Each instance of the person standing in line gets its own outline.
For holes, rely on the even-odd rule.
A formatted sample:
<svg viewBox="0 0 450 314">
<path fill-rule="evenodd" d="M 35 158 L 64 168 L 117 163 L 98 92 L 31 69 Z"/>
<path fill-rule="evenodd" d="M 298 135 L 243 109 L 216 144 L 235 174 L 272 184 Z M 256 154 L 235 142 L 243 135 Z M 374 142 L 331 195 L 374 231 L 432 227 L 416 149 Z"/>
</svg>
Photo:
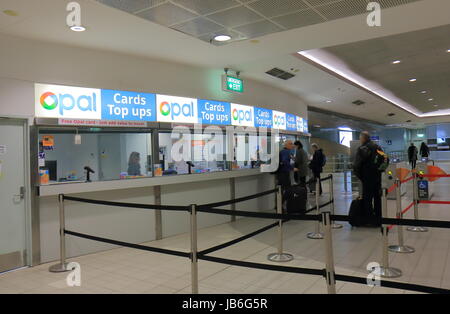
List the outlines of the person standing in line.
<svg viewBox="0 0 450 314">
<path fill-rule="evenodd" d="M 420 154 L 422 158 L 428 158 L 429 156 L 430 151 L 428 146 L 424 143 L 426 142 L 422 142 L 420 148 Z"/>
<path fill-rule="evenodd" d="M 294 169 L 292 162 L 292 150 L 294 146 L 291 140 L 287 140 L 284 144 L 283 148 L 279 154 L 279 167 L 277 173 L 278 184 L 284 189 L 291 186 L 291 174 Z"/>
<path fill-rule="evenodd" d="M 408 149 L 408 158 L 409 162 L 411 165 L 411 169 L 415 169 L 416 168 L 416 164 L 418 155 L 418 151 L 416 145 L 415 147 L 414 143 L 411 143 L 410 147 Z"/>
<path fill-rule="evenodd" d="M 309 166 L 312 171 L 314 180 L 315 183 L 318 179 L 319 181 L 319 191 L 314 191 L 315 193 L 319 193 L 319 195 L 322 195 L 322 185 L 320 181 L 320 176 L 323 170 L 323 168 L 325 164 L 325 156 L 322 149 L 315 143 L 314 142 L 311 146 L 313 150 L 313 157 L 311 161 Z"/>
<path fill-rule="evenodd" d="M 362 182 L 362 196 L 364 207 L 364 212 L 368 215 L 367 219 L 367 223 L 377 226 L 381 226 L 381 219 L 382 215 L 381 208 L 381 172 L 379 171 L 375 162 L 375 157 L 377 153 L 377 150 L 382 151 L 380 147 L 370 139 L 370 135 L 366 130 L 360 134 L 360 141 L 361 145 L 356 152 L 353 170 L 356 176 Z"/>
<path fill-rule="evenodd" d="M 295 178 L 295 181 L 300 184 L 305 185 L 306 183 L 306 178 L 308 171 L 308 156 L 306 152 L 303 148 L 303 144 L 299 141 L 293 142 L 296 147 L 295 161 L 294 165 L 297 170 L 294 174 Z"/>
</svg>

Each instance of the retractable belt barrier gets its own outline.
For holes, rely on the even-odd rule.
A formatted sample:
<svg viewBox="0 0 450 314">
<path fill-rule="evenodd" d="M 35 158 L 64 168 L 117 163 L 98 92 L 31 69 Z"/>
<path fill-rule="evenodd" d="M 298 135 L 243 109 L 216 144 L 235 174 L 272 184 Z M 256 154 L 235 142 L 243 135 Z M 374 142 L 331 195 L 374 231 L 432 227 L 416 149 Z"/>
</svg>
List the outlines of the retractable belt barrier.
<svg viewBox="0 0 450 314">
<path fill-rule="evenodd" d="M 320 213 L 318 209 L 331 205 L 334 211 L 334 202 L 332 190 L 333 175 L 321 179 L 321 181 L 331 180 L 331 190 L 330 201 L 321 205 L 316 202 L 316 206 L 306 211 L 318 210 L 318 214 L 314 215 L 300 214 L 288 214 L 280 212 L 281 196 L 280 188 L 232 200 L 201 205 L 179 206 L 172 206 L 130 203 L 96 200 L 67 196 L 60 194 L 58 198 L 59 202 L 60 224 L 60 249 L 61 259 L 59 264 L 51 266 L 49 271 L 56 272 L 69 271 L 66 261 L 65 242 L 65 235 L 77 237 L 124 247 L 187 258 L 191 259 L 192 293 L 198 293 L 198 260 L 201 260 L 229 265 L 274 271 L 321 276 L 326 279 L 328 293 L 336 293 L 335 284 L 336 280 L 354 283 L 373 285 L 368 278 L 335 274 L 332 243 L 332 235 L 333 221 L 349 221 L 349 217 L 345 215 L 334 215 L 327 211 Z M 95 236 L 65 229 L 64 201 L 70 201 L 94 204 L 143 209 L 178 211 L 185 211 L 191 214 L 191 252 L 185 252 L 136 244 Z M 281 239 L 279 250 L 282 254 L 282 225 L 290 220 L 315 221 L 322 224 L 325 230 L 324 234 L 326 253 L 326 268 L 318 269 L 284 266 L 235 260 L 207 255 L 255 236 L 278 226 Z M 200 251 L 197 250 L 197 212 L 225 215 L 279 220 L 278 221 L 235 239 L 226 242 Z M 271 194 L 277 192 L 277 213 L 270 213 L 223 209 L 217 207 L 245 201 Z M 440 228 L 450 228 L 450 221 L 420 220 L 403 219 L 399 218 L 382 218 L 383 225 L 392 224 L 392 225 L 421 226 Z M 449 294 L 450 290 L 413 284 L 380 280 L 377 284 L 383 287 L 394 288 L 429 293 L 442 293 Z M 405 211 L 410 209 L 411 205 Z"/>
</svg>

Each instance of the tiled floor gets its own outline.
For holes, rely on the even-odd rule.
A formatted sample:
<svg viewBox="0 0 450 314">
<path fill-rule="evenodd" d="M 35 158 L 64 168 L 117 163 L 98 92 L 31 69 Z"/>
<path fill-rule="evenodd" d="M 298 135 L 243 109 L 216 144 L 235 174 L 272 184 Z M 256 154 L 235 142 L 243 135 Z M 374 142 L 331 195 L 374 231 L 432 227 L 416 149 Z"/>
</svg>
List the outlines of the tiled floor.
<svg viewBox="0 0 450 314">
<path fill-rule="evenodd" d="M 81 287 L 67 287 L 65 274 L 48 273 L 49 264 L 0 274 L 0 293 L 190 293 L 190 264 L 188 259 L 124 248 L 118 248 L 113 250 L 70 259 L 81 264 Z M 199 290 L 201 294 L 216 293 L 256 293 L 260 294 L 281 293 L 326 293 L 325 281 L 322 277 L 245 268 L 199 261 Z M 412 254 L 390 254 L 391 266 L 399 268 L 403 271 L 403 276 L 395 280 L 450 289 L 450 229 L 431 229 L 426 233 L 413 233 L 405 231 L 405 243 L 415 248 L 416 252 Z M 333 231 L 334 256 L 337 273 L 366 277 L 365 267 L 370 262 L 379 262 L 381 255 L 381 239 L 379 229 L 361 228 L 352 229 L 344 222 L 344 228 Z M 306 233 L 314 230 L 314 222 L 289 221 L 284 228 L 284 249 L 293 254 L 296 259 L 283 265 L 323 269 L 325 253 L 322 240 L 311 240 L 306 238 Z M 276 251 L 277 230 L 273 229 L 255 237 L 212 254 L 220 257 L 264 263 L 269 263 L 266 258 L 268 254 Z M 270 223 L 272 220 L 254 219 L 241 219 L 236 222 L 212 227 L 199 230 L 199 250 L 233 239 Z M 378 287 L 374 288 L 364 285 L 341 282 L 337 282 L 337 293 L 413 293 L 408 291 Z M 420 216 L 425 219 L 450 220 L 450 206 L 440 205 L 420 205 Z M 189 234 L 181 235 L 149 243 L 147 245 L 189 251 Z M 346 215 L 352 196 L 343 192 L 342 177 L 335 176 L 336 213 Z M 435 183 L 435 200 L 449 200 L 450 179 L 442 179 Z M 397 227 L 390 234 L 390 243 L 397 243 Z M 395 201 L 389 201 L 389 215 L 393 216 L 395 212 Z M 403 207 L 410 203 L 411 197 L 409 192 L 404 197 Z M 406 218 L 412 218 L 412 210 L 406 214 Z M 327 201 L 328 193 L 324 194 L 323 201 Z M 411 190 L 411 182 L 407 190 Z"/>
</svg>

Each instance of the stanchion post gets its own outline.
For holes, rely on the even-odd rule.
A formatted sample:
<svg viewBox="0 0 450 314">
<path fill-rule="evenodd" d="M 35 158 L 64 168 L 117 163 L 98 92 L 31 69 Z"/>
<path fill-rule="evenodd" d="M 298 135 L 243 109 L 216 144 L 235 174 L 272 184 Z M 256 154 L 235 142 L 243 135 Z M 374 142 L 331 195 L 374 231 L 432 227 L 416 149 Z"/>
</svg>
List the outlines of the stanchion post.
<svg viewBox="0 0 450 314">
<path fill-rule="evenodd" d="M 388 226 L 384 223 L 381 230 L 382 234 L 382 261 L 380 266 L 372 270 L 373 274 L 386 278 L 395 278 L 399 277 L 403 274 L 400 269 L 389 267 L 389 262 L 388 239 Z M 387 217 L 387 189 L 383 187 L 382 192 L 382 218 Z"/>
<path fill-rule="evenodd" d="M 413 193 L 414 213 L 414 219 L 417 220 L 419 219 L 418 209 L 419 203 L 418 182 L 418 178 L 417 173 L 413 173 Z M 408 231 L 413 232 L 426 232 L 429 230 L 428 229 L 424 227 L 411 226 L 407 228 Z"/>
<path fill-rule="evenodd" d="M 401 253 L 412 253 L 415 251 L 414 248 L 407 246 L 404 245 L 403 229 L 403 225 L 397 225 L 398 243 L 398 245 L 392 245 L 387 248 L 392 252 Z M 395 181 L 396 206 L 396 216 L 400 219 L 404 218 L 403 217 L 402 209 L 401 188 L 401 183 L 400 179 L 397 178 Z"/>
<path fill-rule="evenodd" d="M 348 178 L 347 176 L 347 172 L 348 171 L 344 170 L 344 188 L 345 192 L 348 192 L 348 181 L 347 183 Z"/>
<path fill-rule="evenodd" d="M 307 237 L 310 239 L 323 239 L 324 237 L 323 233 L 320 232 L 320 223 L 319 221 L 316 223 L 315 232 L 311 232 L 307 234 Z M 320 206 L 319 202 L 320 186 L 320 178 L 316 178 L 316 187 L 315 196 L 316 210 L 316 214 L 319 215 L 320 215 Z"/>
<path fill-rule="evenodd" d="M 52 272 L 57 273 L 70 271 L 67 269 L 66 256 L 65 229 L 65 216 L 64 199 L 64 195 L 59 193 L 58 198 L 59 215 L 60 221 L 60 257 L 60 263 L 50 266 L 49 271 Z"/>
<path fill-rule="evenodd" d="M 281 219 L 279 220 L 278 233 L 278 249 L 277 253 L 272 253 L 268 255 L 268 260 L 275 262 L 287 262 L 293 260 L 293 255 L 288 253 L 282 252 L 284 251 L 283 244 L 283 220 Z M 277 186 L 276 204 L 277 210 L 277 214 L 281 214 L 283 213 L 282 204 L 282 190 L 281 186 Z"/>
<path fill-rule="evenodd" d="M 334 184 L 333 180 L 334 178 L 332 174 L 331 173 L 329 182 L 330 193 L 331 211 L 333 216 L 335 214 L 334 195 Z M 335 229 L 339 229 L 343 227 L 343 225 L 342 224 L 338 224 L 334 222 L 332 222 L 332 228 Z"/>
<path fill-rule="evenodd" d="M 191 243 L 191 278 L 192 294 L 198 294 L 198 258 L 197 253 L 198 249 L 197 244 L 197 213 L 196 204 L 192 204 L 190 207 L 190 221 L 191 229 L 190 233 Z"/>
<path fill-rule="evenodd" d="M 331 216 L 329 211 L 322 213 L 322 223 L 324 230 L 325 247 L 326 253 L 326 274 L 327 288 L 328 294 L 336 294 L 336 287 L 334 263 L 333 251 L 332 236 L 332 227 Z"/>
</svg>

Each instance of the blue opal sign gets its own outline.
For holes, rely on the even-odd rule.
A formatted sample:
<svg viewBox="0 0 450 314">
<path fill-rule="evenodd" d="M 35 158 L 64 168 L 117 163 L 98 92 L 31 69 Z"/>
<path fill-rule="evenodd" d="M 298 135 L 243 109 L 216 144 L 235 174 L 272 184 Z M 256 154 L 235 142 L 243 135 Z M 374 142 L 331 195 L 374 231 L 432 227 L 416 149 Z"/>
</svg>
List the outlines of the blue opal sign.
<svg viewBox="0 0 450 314">
<path fill-rule="evenodd" d="M 230 103 L 217 101 L 207 100 L 198 100 L 198 113 L 199 123 L 219 125 L 231 125 L 231 116 Z"/>
<path fill-rule="evenodd" d="M 261 108 L 255 107 L 254 112 L 254 121 L 255 127 L 259 127 L 272 128 L 273 123 L 272 110 L 268 109 Z"/>
<path fill-rule="evenodd" d="M 295 115 L 289 114 L 287 112 L 286 117 L 286 130 L 291 131 L 297 131 L 297 117 Z"/>
<path fill-rule="evenodd" d="M 101 110 L 101 116 L 102 120 L 117 120 L 140 121 L 156 121 L 156 105 L 155 94 L 140 93 L 124 91 L 108 90 L 101 90 L 101 99 L 102 103 Z"/>
</svg>

